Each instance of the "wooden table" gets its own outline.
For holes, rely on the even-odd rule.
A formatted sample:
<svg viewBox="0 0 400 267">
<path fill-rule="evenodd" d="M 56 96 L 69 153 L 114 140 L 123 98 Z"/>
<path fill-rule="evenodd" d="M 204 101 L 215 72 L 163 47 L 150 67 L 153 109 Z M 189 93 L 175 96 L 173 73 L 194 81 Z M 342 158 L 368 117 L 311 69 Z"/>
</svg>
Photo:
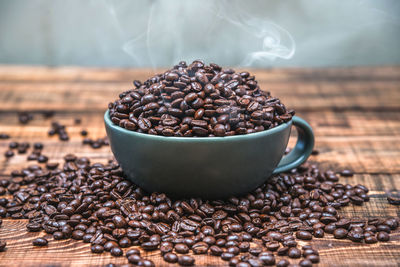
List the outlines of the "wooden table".
<svg viewBox="0 0 400 267">
<path fill-rule="evenodd" d="M 385 192 L 392 189 L 400 189 L 400 67 L 359 67 L 335 69 L 273 69 L 253 71 L 263 89 L 271 91 L 273 95 L 278 96 L 289 107 L 296 108 L 297 114 L 309 122 L 314 129 L 316 137 L 316 147 L 321 154 L 310 158 L 324 168 L 339 171 L 346 167 L 355 170 L 356 176 L 341 180 L 345 183 L 355 184 L 360 183 L 369 187 L 371 200 L 362 207 L 350 207 L 343 209 L 342 214 L 352 217 L 376 217 L 399 216 L 400 208 L 387 203 Z M 65 153 L 75 153 L 81 156 L 87 156 L 100 162 L 106 160 L 112 156 L 108 146 L 97 150 L 81 145 L 82 137 L 78 134 L 82 128 L 87 129 L 90 137 L 105 137 L 102 116 L 108 103 L 116 98 L 119 92 L 131 88 L 133 79 L 143 80 L 155 72 L 150 69 L 106 69 L 23 67 L 0 66 L 0 132 L 7 133 L 13 137 L 9 140 L 24 141 L 45 141 L 44 154 L 61 162 Z M 6 240 L 8 244 L 6 252 L 0 253 L 0 266 L 101 266 L 111 262 L 121 264 L 127 262 L 125 257 L 113 258 L 107 253 L 96 255 L 89 253 L 89 244 L 73 241 L 50 241 L 48 248 L 34 248 L 31 244 L 32 239 L 45 233 L 27 233 L 25 229 L 26 221 L 5 219 L 0 230 L 0 239 Z M 313 245 L 318 248 L 321 256 L 321 266 L 400 266 L 400 230 L 393 234 L 390 242 L 371 245 L 357 244 L 347 240 L 341 242 L 330 237 L 312 240 Z M 13 170 L 27 165 L 26 155 L 18 155 L 7 161 L 3 155 L 8 145 L 8 141 L 0 141 L 0 178 L 5 177 Z M 56 110 L 55 118 L 48 120 L 37 114 L 28 125 L 19 125 L 16 113 L 25 110 L 33 111 L 48 110 Z M 47 133 L 52 119 L 66 124 L 71 140 L 67 142 L 61 142 L 55 137 L 48 137 Z M 196 263 L 203 265 L 222 265 L 227 264 L 213 256 L 196 257 Z M 161 260 L 158 251 L 149 254 L 157 264 L 164 264 Z M 73 125 L 74 118 L 82 118 L 82 125 Z"/>
</svg>

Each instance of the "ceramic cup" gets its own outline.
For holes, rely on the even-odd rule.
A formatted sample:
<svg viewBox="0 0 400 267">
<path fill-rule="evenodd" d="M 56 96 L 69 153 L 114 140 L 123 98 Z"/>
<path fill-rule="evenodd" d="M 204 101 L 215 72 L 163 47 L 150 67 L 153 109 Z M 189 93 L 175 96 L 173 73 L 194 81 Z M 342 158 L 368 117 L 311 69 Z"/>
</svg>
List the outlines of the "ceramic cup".
<svg viewBox="0 0 400 267">
<path fill-rule="evenodd" d="M 310 125 L 301 118 L 294 116 L 291 121 L 265 131 L 250 134 L 225 137 L 168 137 L 145 134 L 127 130 L 112 123 L 107 110 L 104 116 L 105 125 L 111 148 L 114 155 L 127 177 L 135 184 L 150 192 L 163 192 L 172 197 L 201 197 L 211 199 L 241 195 L 251 191 L 262 184 L 272 175 L 287 171 L 300 165 L 308 158 L 312 151 L 314 143 L 314 136 Z M 296 126 L 298 133 L 298 138 L 294 149 L 287 155 L 283 157 L 289 138 L 292 125 Z"/>
</svg>

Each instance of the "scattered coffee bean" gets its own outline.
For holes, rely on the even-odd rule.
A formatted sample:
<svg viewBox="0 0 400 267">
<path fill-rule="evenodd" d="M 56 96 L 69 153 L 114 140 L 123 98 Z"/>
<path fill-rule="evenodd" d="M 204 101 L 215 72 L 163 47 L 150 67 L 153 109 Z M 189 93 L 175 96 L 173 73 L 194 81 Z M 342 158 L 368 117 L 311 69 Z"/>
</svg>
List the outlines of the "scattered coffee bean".
<svg viewBox="0 0 400 267">
<path fill-rule="evenodd" d="M 10 135 L 4 133 L 0 133 L 0 140 L 3 140 L 11 138 L 10 137 Z"/>
<path fill-rule="evenodd" d="M 296 236 L 298 239 L 305 240 L 311 240 L 312 238 L 312 234 L 309 232 L 301 230 L 301 231 L 296 232 Z"/>
<path fill-rule="evenodd" d="M 312 267 L 312 263 L 311 261 L 307 259 L 304 259 L 300 261 L 299 264 L 300 267 Z"/>
<path fill-rule="evenodd" d="M 104 247 L 98 244 L 94 244 L 96 245 L 91 246 L 91 252 L 94 253 L 100 254 L 104 252 Z"/>
<path fill-rule="evenodd" d="M 23 111 L 25 112 L 19 112 L 18 115 L 18 119 L 21 124 L 26 124 L 30 121 L 33 120 L 33 114 Z"/>
<path fill-rule="evenodd" d="M 196 260 L 192 257 L 187 255 L 181 255 L 183 256 L 179 256 L 178 261 L 179 265 L 184 266 L 190 266 L 194 265 L 195 261 Z"/>
<path fill-rule="evenodd" d="M 286 259 L 282 259 L 278 261 L 276 265 L 278 267 L 285 267 L 289 266 L 290 262 Z"/>
<path fill-rule="evenodd" d="M 120 248 L 116 246 L 114 247 L 110 250 L 111 255 L 117 257 L 122 256 L 123 254 L 123 250 Z"/>
<path fill-rule="evenodd" d="M 384 242 L 389 241 L 390 237 L 388 233 L 386 232 L 378 232 L 377 237 L 378 241 Z"/>
<path fill-rule="evenodd" d="M 400 192 L 393 190 L 394 191 L 390 191 L 387 195 L 387 199 L 389 204 L 394 205 L 400 205 Z"/>
<path fill-rule="evenodd" d="M 47 239 L 43 238 L 37 238 L 33 240 L 32 243 L 35 246 L 46 246 L 48 243 Z"/>
<path fill-rule="evenodd" d="M 165 261 L 169 263 L 177 263 L 178 261 L 178 256 L 175 254 L 170 252 L 165 254 L 164 255 L 163 257 L 164 261 Z"/>
<path fill-rule="evenodd" d="M 344 171 L 343 169 L 340 173 L 341 176 L 346 177 L 352 177 L 354 175 L 353 171 L 346 169 Z"/>
<path fill-rule="evenodd" d="M 294 247 L 293 247 L 289 249 L 288 253 L 287 253 L 290 258 L 300 258 L 302 253 L 301 252 L 298 248 Z"/>
<path fill-rule="evenodd" d="M 7 244 L 4 240 L 0 240 L 0 252 L 3 252 L 5 249 L 7 245 Z"/>
<path fill-rule="evenodd" d="M 10 158 L 14 156 L 14 152 L 11 150 L 7 150 L 4 154 L 4 155 L 6 158 Z"/>
<path fill-rule="evenodd" d="M 87 130 L 83 129 L 84 130 L 81 130 L 80 134 L 83 136 L 87 136 L 88 134 Z"/>
</svg>

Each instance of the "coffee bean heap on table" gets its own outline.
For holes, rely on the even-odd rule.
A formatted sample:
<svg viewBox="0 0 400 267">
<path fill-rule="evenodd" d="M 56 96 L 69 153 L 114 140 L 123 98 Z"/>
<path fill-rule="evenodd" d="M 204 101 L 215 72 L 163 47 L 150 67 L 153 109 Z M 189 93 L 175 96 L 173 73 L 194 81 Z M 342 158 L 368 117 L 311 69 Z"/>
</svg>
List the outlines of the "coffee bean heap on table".
<svg viewBox="0 0 400 267">
<path fill-rule="evenodd" d="M 119 94 L 119 99 L 109 105 L 110 117 L 113 123 L 129 130 L 156 135 L 186 137 L 196 136 L 203 137 L 240 135 L 258 132 L 272 128 L 290 120 L 294 114 L 294 110 L 287 110 L 280 100 L 271 96 L 269 92 L 262 91 L 254 77 L 248 72 L 237 73 L 231 69 L 223 69 L 215 64 L 206 65 L 201 61 L 197 60 L 187 66 L 186 62 L 181 62 L 172 69 L 153 77 L 142 83 L 138 81 L 133 82 L 136 88 Z"/>
<path fill-rule="evenodd" d="M 0 212 L 0 217 L 18 219 L 28 218 L 27 230 L 32 232 L 43 231 L 53 235 L 54 239 L 76 239 L 91 244 L 91 252 L 96 253 L 110 252 L 115 257 L 125 255 L 130 263 L 145 266 L 154 266 L 152 262 L 144 258 L 138 249 L 132 248 L 125 252 L 121 249 L 139 245 L 145 251 L 159 250 L 166 262 L 187 266 L 195 264 L 195 257 L 186 253 L 215 255 L 233 266 L 255 266 L 270 265 L 287 266 L 289 259 L 296 259 L 301 266 L 309 266 L 320 261 L 318 252 L 309 245 L 299 247 L 298 240 L 306 241 L 331 235 L 338 239 L 347 239 L 357 242 L 369 244 L 390 241 L 390 233 L 399 227 L 399 218 L 376 219 L 346 218 L 339 214 L 340 208 L 351 204 L 360 205 L 369 200 L 368 189 L 362 185 L 341 184 L 335 172 L 319 170 L 317 166 L 307 163 L 291 172 L 271 177 L 267 183 L 245 196 L 219 200 L 184 199 L 174 200 L 161 193 L 147 193 L 127 180 L 118 164 L 112 161 L 106 164 L 95 163 L 91 164 L 89 158 L 79 158 L 70 154 L 65 156 L 65 164 L 61 165 L 47 163 L 45 168 L 35 164 L 11 173 L 11 178 L 0 180 Z M 40 238 L 33 241 L 36 246 L 52 246 Z"/>
</svg>

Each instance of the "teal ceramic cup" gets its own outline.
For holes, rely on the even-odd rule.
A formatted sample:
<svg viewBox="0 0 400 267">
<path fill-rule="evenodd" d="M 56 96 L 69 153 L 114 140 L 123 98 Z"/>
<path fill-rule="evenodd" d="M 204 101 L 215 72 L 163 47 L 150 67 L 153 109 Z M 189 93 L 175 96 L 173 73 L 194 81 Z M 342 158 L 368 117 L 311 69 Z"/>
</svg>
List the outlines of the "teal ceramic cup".
<svg viewBox="0 0 400 267">
<path fill-rule="evenodd" d="M 225 137 L 168 137 L 145 134 L 127 130 L 112 123 L 107 110 L 104 116 L 106 130 L 113 154 L 128 178 L 135 184 L 150 192 L 163 192 L 172 197 L 200 197 L 210 199 L 241 195 L 249 192 L 262 184 L 272 175 L 287 171 L 300 165 L 308 158 L 312 151 L 314 143 L 314 136 L 310 125 L 301 118 L 294 116 L 291 121 L 265 131 L 250 134 Z M 293 150 L 283 157 L 290 135 L 292 125 L 296 127 L 298 134 L 297 142 Z"/>
</svg>

